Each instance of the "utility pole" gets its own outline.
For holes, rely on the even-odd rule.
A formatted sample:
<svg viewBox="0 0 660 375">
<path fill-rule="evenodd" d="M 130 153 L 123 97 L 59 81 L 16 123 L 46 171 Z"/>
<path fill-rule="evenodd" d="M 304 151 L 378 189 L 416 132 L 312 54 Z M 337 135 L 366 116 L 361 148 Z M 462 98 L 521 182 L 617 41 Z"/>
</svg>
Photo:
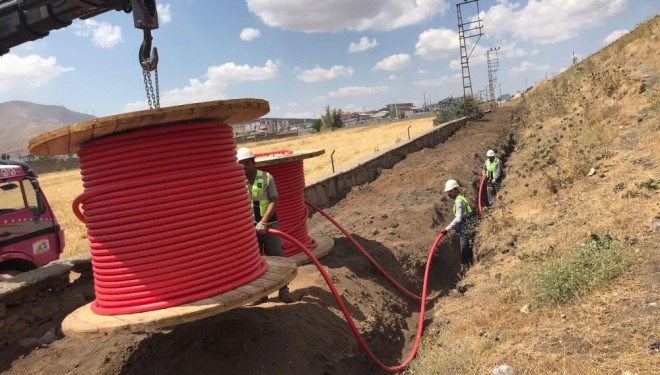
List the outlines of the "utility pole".
<svg viewBox="0 0 660 375">
<path fill-rule="evenodd" d="M 396 97 L 394 100 L 395 102 L 395 113 L 396 119 L 398 122 L 399 117 L 397 103 Z"/>
<path fill-rule="evenodd" d="M 490 96 L 489 96 L 491 104 L 496 101 L 495 94 L 495 85 L 497 81 L 497 73 L 499 66 L 499 61 L 498 52 L 500 49 L 500 47 L 492 47 L 487 50 L 487 69 L 488 67 L 489 92 Z"/>
<path fill-rule="evenodd" d="M 464 101 L 468 96 L 472 97 L 473 95 L 472 85 L 469 66 L 469 59 L 480 38 L 483 34 L 483 28 L 482 21 L 480 17 L 480 13 L 478 0 L 463 0 L 463 2 L 456 3 L 458 24 L 459 45 L 461 56 L 461 64 L 464 96 Z M 463 17 L 462 7 L 476 2 L 476 17 L 468 18 L 469 19 L 473 19 L 472 21 L 464 22 Z M 467 40 L 476 37 L 477 39 L 471 50 L 468 53 L 467 44 Z M 473 117 L 474 114 L 470 113 L 465 113 L 466 116 Z"/>
<path fill-rule="evenodd" d="M 502 98 L 501 87 L 501 83 L 499 83 L 499 95 L 500 99 Z"/>
</svg>

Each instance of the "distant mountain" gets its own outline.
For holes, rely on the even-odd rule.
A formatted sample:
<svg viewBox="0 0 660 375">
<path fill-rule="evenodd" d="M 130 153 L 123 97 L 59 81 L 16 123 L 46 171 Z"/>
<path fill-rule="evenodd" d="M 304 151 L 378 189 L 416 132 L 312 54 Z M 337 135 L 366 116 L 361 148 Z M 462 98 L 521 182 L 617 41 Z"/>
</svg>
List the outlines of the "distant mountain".
<svg viewBox="0 0 660 375">
<path fill-rule="evenodd" d="M 28 140 L 45 132 L 74 123 L 86 121 L 96 117 L 90 115 L 72 111 L 62 106 L 50 105 L 44 105 L 21 101 L 9 101 L 11 102 L 0 103 L 0 152 L 9 154 L 13 157 L 20 155 L 28 154 L 27 147 Z"/>
</svg>

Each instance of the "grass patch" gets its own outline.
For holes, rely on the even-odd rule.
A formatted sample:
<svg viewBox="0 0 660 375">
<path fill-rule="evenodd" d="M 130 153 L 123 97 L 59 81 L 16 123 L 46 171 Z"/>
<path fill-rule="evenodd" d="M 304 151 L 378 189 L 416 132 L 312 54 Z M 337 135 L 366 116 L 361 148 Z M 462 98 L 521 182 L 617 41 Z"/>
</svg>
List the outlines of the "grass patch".
<svg viewBox="0 0 660 375">
<path fill-rule="evenodd" d="M 660 180 L 655 180 L 651 178 L 641 183 L 636 184 L 636 185 L 639 189 L 658 190 L 660 187 Z"/>
<path fill-rule="evenodd" d="M 478 354 L 475 349 L 464 343 L 445 343 L 446 334 L 442 334 L 432 340 L 426 340 L 425 343 L 426 348 L 418 359 L 412 362 L 410 366 L 405 369 L 403 375 L 421 375 L 468 374 L 477 374 L 481 373 L 478 366 Z"/>
<path fill-rule="evenodd" d="M 630 257 L 622 251 L 622 244 L 608 235 L 601 237 L 593 234 L 590 242 L 576 248 L 565 258 L 553 262 L 548 266 L 538 266 L 539 271 L 533 279 L 532 284 L 532 291 L 536 300 L 543 305 L 553 305 L 565 303 L 586 293 L 591 290 L 603 287 L 627 270 L 632 263 Z"/>
</svg>

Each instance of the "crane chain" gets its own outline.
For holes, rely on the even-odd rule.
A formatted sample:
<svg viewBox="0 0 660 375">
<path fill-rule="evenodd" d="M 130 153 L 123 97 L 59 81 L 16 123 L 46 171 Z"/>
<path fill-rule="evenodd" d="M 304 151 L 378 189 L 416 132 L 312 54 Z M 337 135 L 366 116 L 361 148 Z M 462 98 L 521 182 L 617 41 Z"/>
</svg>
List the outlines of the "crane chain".
<svg viewBox="0 0 660 375">
<path fill-rule="evenodd" d="M 158 71 L 156 67 L 154 77 L 155 75 L 155 92 L 154 90 L 154 86 L 152 82 L 151 73 L 148 69 L 143 69 L 143 74 L 145 86 L 145 90 L 148 104 L 150 109 L 156 109 L 160 108 L 159 91 Z"/>
</svg>

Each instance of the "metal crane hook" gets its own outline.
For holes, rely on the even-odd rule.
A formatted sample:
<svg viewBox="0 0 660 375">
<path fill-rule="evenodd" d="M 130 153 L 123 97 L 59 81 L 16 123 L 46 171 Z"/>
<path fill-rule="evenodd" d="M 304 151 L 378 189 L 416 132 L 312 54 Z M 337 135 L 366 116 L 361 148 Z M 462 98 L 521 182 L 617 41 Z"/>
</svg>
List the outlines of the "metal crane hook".
<svg viewBox="0 0 660 375">
<path fill-rule="evenodd" d="M 144 70 L 149 71 L 153 71 L 157 69 L 158 61 L 158 54 L 156 46 L 152 48 L 152 39 L 151 30 L 147 29 L 143 29 L 144 34 L 143 41 L 140 47 L 139 52 L 139 61 Z"/>
</svg>

